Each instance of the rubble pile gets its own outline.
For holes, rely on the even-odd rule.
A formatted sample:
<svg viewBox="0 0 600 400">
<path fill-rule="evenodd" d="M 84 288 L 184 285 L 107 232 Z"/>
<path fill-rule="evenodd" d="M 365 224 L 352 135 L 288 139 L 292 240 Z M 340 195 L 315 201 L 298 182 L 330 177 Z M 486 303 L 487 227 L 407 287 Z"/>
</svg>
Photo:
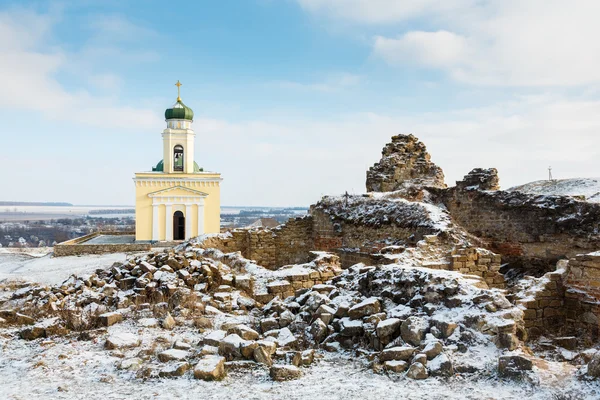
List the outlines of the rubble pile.
<svg viewBox="0 0 600 400">
<path fill-rule="evenodd" d="M 117 368 L 140 378 L 188 376 L 208 380 L 222 379 L 228 370 L 267 367 L 273 380 L 293 379 L 302 375 L 302 368 L 308 366 L 325 351 L 355 354 L 377 372 L 402 373 L 408 378 L 423 379 L 429 376 L 450 376 L 457 372 L 476 372 L 482 368 L 468 361 L 478 349 L 485 349 L 490 357 L 519 348 L 523 330 L 522 311 L 512 306 L 499 290 L 489 290 L 484 280 L 475 276 L 465 277 L 457 272 L 393 265 L 375 267 L 358 264 L 342 272 L 336 256 L 318 252 L 313 262 L 269 271 L 235 253 L 226 253 L 213 249 L 203 249 L 197 241 L 190 241 L 170 251 L 150 253 L 87 276 L 73 277 L 54 287 L 31 285 L 16 290 L 10 300 L 0 305 L 3 320 L 21 339 L 32 340 L 67 335 L 82 340 L 96 339 L 113 356 L 118 357 Z M 161 331 L 172 332 L 165 337 Z"/>
</svg>

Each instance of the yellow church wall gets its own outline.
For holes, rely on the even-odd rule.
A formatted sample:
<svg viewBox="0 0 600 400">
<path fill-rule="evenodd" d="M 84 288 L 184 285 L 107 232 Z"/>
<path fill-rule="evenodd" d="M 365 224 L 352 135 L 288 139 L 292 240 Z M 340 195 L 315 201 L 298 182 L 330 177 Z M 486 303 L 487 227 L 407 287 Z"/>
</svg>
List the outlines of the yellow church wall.
<svg viewBox="0 0 600 400">
<path fill-rule="evenodd" d="M 204 233 L 220 233 L 220 174 L 212 173 L 176 174 L 154 173 L 137 173 L 135 177 L 136 195 L 136 240 L 152 240 L 153 200 L 148 194 L 177 186 L 184 187 L 199 192 L 206 193 L 208 197 L 204 198 Z M 191 237 L 197 236 L 197 207 L 193 205 L 190 211 L 190 216 L 185 215 L 185 206 L 173 203 L 171 214 L 178 210 L 183 212 L 186 218 L 192 218 L 191 227 Z M 159 240 L 166 240 L 166 223 L 165 206 L 161 204 L 158 209 Z M 194 195 L 186 190 L 175 189 L 164 193 L 164 196 L 173 197 Z"/>
</svg>

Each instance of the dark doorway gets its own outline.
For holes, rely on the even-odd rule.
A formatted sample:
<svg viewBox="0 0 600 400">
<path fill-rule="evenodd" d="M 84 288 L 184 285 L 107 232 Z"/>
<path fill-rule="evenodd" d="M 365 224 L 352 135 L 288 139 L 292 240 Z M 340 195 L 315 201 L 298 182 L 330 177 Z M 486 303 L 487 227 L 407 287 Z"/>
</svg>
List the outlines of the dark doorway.
<svg viewBox="0 0 600 400">
<path fill-rule="evenodd" d="M 176 211 L 173 216 L 173 224 L 174 240 L 184 240 L 185 238 L 185 218 L 182 212 L 180 211 Z"/>
</svg>

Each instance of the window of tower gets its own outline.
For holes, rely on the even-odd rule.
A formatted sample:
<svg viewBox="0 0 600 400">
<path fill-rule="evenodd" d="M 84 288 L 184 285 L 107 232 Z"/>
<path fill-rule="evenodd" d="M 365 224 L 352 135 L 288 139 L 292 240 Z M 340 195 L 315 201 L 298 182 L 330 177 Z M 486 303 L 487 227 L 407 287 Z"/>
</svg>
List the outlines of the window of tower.
<svg viewBox="0 0 600 400">
<path fill-rule="evenodd" d="M 173 161 L 174 171 L 183 171 L 184 169 L 184 151 L 182 145 L 178 145 L 174 147 L 174 157 Z"/>
</svg>

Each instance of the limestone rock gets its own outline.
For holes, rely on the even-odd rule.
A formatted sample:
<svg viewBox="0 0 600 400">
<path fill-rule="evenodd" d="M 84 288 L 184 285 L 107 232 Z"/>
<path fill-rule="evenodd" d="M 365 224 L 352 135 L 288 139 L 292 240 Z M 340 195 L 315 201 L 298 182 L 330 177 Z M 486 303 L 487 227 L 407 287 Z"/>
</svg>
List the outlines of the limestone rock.
<svg viewBox="0 0 600 400">
<path fill-rule="evenodd" d="M 106 326 L 107 327 L 115 324 L 122 321 L 124 316 L 120 313 L 115 311 L 116 312 L 110 312 L 99 315 L 99 321 L 102 326 Z"/>
<path fill-rule="evenodd" d="M 328 329 L 326 324 L 320 319 L 316 319 L 311 326 L 310 331 L 316 343 L 321 343 L 326 337 L 328 333 Z"/>
<path fill-rule="evenodd" d="M 428 342 L 425 346 L 422 351 L 427 357 L 428 361 L 436 357 L 442 352 L 443 348 L 442 344 L 440 341 L 434 340 L 429 342 Z"/>
<path fill-rule="evenodd" d="M 382 338 L 391 336 L 397 331 L 401 324 L 401 320 L 397 318 L 388 318 L 378 323 L 376 330 L 378 338 Z"/>
<path fill-rule="evenodd" d="M 236 334 L 245 340 L 254 340 L 258 339 L 259 335 L 256 331 L 244 325 L 237 325 L 227 330 L 227 334 Z"/>
<path fill-rule="evenodd" d="M 422 379 L 426 379 L 429 375 L 427 370 L 424 365 L 418 362 L 414 362 L 409 368 L 406 374 L 407 377 L 409 378 L 418 380 Z"/>
<path fill-rule="evenodd" d="M 267 332 L 271 330 L 280 328 L 279 323 L 276 318 L 266 318 L 262 320 L 261 320 L 260 324 L 262 332 Z"/>
<path fill-rule="evenodd" d="M 458 325 L 456 323 L 449 321 L 437 318 L 432 318 L 431 323 L 432 327 L 435 327 L 439 333 L 439 338 L 443 338 L 443 339 L 447 338 L 453 334 L 456 329 Z"/>
<path fill-rule="evenodd" d="M 140 338 L 136 335 L 132 333 L 119 333 L 115 334 L 111 334 L 107 339 L 105 343 L 105 347 L 112 350 L 117 349 L 124 349 L 128 348 L 137 347 L 141 344 Z"/>
<path fill-rule="evenodd" d="M 270 375 L 273 380 L 278 381 L 282 381 L 295 379 L 300 377 L 302 373 L 298 367 L 292 365 L 278 364 L 274 364 L 270 369 Z"/>
<path fill-rule="evenodd" d="M 162 362 L 167 362 L 175 360 L 176 361 L 182 361 L 186 360 L 189 356 L 188 352 L 184 350 L 173 349 L 169 349 L 158 354 L 158 359 Z"/>
<path fill-rule="evenodd" d="M 272 360 L 270 354 L 266 351 L 264 347 L 257 346 L 254 350 L 253 355 L 255 361 L 261 364 L 267 365 L 268 367 L 272 366 Z"/>
<path fill-rule="evenodd" d="M 45 329 L 39 326 L 33 326 L 22 329 L 19 333 L 19 334 L 22 339 L 29 340 L 34 340 L 46 336 L 46 332 Z"/>
<path fill-rule="evenodd" d="M 428 368 L 432 376 L 450 376 L 454 374 L 454 370 L 453 365 L 451 361 L 448 356 L 442 353 L 430 361 L 428 363 Z"/>
<path fill-rule="evenodd" d="M 384 362 L 384 369 L 391 372 L 400 373 L 406 371 L 408 364 L 406 361 L 395 360 L 392 360 Z"/>
<path fill-rule="evenodd" d="M 393 360 L 399 361 L 397 360 L 405 361 L 409 360 L 414 353 L 415 349 L 411 347 L 404 346 L 402 347 L 394 347 L 383 350 L 380 354 L 379 359 L 383 362 Z"/>
<path fill-rule="evenodd" d="M 176 324 L 176 322 L 174 318 L 172 317 L 170 313 L 167 313 L 165 317 L 161 322 L 161 326 L 165 329 L 170 330 L 174 328 Z"/>
<path fill-rule="evenodd" d="M 516 377 L 521 376 L 523 372 L 532 370 L 533 364 L 530 359 L 520 355 L 506 355 L 504 356 L 500 356 L 498 360 L 498 371 L 501 376 L 510 377 Z"/>
<path fill-rule="evenodd" d="M 315 350 L 313 349 L 309 349 L 302 352 L 301 351 L 301 355 L 300 364 L 303 366 L 307 366 L 312 364 L 314 360 Z"/>
<path fill-rule="evenodd" d="M 356 319 L 371 315 L 380 312 L 381 306 L 378 298 L 374 297 L 366 299 L 350 308 L 348 314 L 351 319 Z"/>
<path fill-rule="evenodd" d="M 591 377 L 596 378 L 600 377 L 600 351 L 599 351 L 594 354 L 594 355 L 591 360 L 588 364 L 587 371 L 587 375 Z"/>
<path fill-rule="evenodd" d="M 219 347 L 220 342 L 224 339 L 227 334 L 227 332 L 223 330 L 217 330 L 211 332 L 206 336 L 203 339 L 203 344 L 216 347 Z"/>
<path fill-rule="evenodd" d="M 280 347 L 294 347 L 298 344 L 298 340 L 297 339 L 288 328 L 284 328 L 279 331 L 279 334 L 277 338 L 277 342 Z"/>
<path fill-rule="evenodd" d="M 493 168 L 486 169 L 476 168 L 471 171 L 464 177 L 462 181 L 456 181 L 456 187 L 463 189 L 468 189 L 490 190 L 494 191 L 500 189 L 498 173 L 497 169 Z"/>
<path fill-rule="evenodd" d="M 347 317 L 340 319 L 339 323 L 340 329 L 340 333 L 342 336 L 351 337 L 358 336 L 362 335 L 364 331 L 363 324 L 361 320 L 352 320 Z"/>
<path fill-rule="evenodd" d="M 220 356 L 212 356 L 208 355 L 199 360 L 194 369 L 194 378 L 199 379 L 210 381 L 215 380 L 221 380 L 225 375 L 225 358 Z"/>
<path fill-rule="evenodd" d="M 219 345 L 219 354 L 223 356 L 228 360 L 231 360 L 242 357 L 241 349 L 241 345 L 244 340 L 240 336 L 236 334 L 231 334 L 222 339 Z"/>
<path fill-rule="evenodd" d="M 414 346 L 418 346 L 424 338 L 429 325 L 427 321 L 421 317 L 417 317 L 411 316 L 404 321 L 401 325 L 401 336 L 404 341 Z"/>
<path fill-rule="evenodd" d="M 141 368 L 143 361 L 141 358 L 130 358 L 124 360 L 120 362 L 118 368 L 120 369 L 129 370 L 133 371 L 138 370 Z"/>
<path fill-rule="evenodd" d="M 176 377 L 183 376 L 190 368 L 190 364 L 186 362 L 176 362 L 178 363 L 169 364 L 162 368 L 159 372 L 159 377 Z"/>
</svg>

